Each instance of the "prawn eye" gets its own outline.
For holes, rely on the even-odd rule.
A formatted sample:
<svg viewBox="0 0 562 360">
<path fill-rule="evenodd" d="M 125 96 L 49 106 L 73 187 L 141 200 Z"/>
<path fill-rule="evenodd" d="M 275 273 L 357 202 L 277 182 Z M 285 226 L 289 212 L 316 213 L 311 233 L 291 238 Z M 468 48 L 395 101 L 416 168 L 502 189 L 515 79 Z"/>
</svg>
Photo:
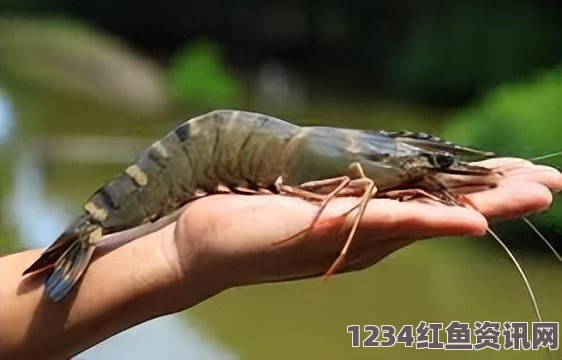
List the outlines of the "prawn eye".
<svg viewBox="0 0 562 360">
<path fill-rule="evenodd" d="M 447 168 L 453 165 L 455 161 L 455 160 L 454 156 L 448 154 L 438 153 L 434 153 L 430 154 L 425 154 L 425 156 L 432 165 L 439 168 Z"/>
<path fill-rule="evenodd" d="M 436 154 L 434 155 L 434 159 L 435 165 L 436 165 L 441 168 L 447 168 L 453 165 L 455 160 L 454 156 L 447 154 Z"/>
</svg>

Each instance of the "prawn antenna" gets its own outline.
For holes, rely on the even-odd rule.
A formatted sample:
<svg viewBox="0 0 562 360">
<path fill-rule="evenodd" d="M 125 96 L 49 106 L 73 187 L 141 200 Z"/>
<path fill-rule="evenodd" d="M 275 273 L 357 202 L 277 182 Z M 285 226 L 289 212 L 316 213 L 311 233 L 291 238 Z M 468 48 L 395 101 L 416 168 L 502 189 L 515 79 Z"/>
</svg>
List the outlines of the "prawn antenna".
<svg viewBox="0 0 562 360">
<path fill-rule="evenodd" d="M 486 230 L 500 245 L 511 259 L 519 273 L 521 278 L 524 283 L 526 289 L 529 296 L 534 309 L 535 314 L 539 322 L 543 322 L 543 318 L 534 292 L 530 283 L 528 277 L 517 259 L 513 253 L 495 232 L 488 226 L 486 226 Z M 477 211 L 476 207 L 472 203 L 468 198 L 462 197 L 465 201 L 463 202 L 451 195 L 448 191 L 444 191 L 443 194 L 455 203 L 460 206 L 473 208 Z"/>
<path fill-rule="evenodd" d="M 527 276 L 520 264 L 514 255 L 504 242 L 500 238 L 493 230 L 487 227 L 487 231 L 502 247 L 511 259 L 515 265 L 525 285 L 527 291 L 530 297 L 534 310 L 536 316 L 539 322 L 543 322 L 542 315 L 534 292 L 531 286 Z"/>
<path fill-rule="evenodd" d="M 560 262 L 562 262 L 562 257 L 554 247 L 539 230 L 528 218 L 524 217 L 522 217 L 522 219 L 533 231 L 549 248 L 558 260 Z"/>
<path fill-rule="evenodd" d="M 559 152 L 556 152 L 540 156 L 528 159 L 529 161 L 533 161 L 542 160 L 557 156 L 562 155 L 562 151 L 557 151 Z"/>
</svg>

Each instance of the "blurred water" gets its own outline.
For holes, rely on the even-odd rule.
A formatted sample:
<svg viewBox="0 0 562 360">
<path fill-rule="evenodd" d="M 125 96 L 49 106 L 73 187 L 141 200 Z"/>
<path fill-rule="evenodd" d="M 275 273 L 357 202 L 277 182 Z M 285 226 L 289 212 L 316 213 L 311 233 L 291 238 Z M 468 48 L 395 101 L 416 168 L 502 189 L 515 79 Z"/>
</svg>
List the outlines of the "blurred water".
<svg viewBox="0 0 562 360">
<path fill-rule="evenodd" d="M 13 128 L 14 124 L 13 125 L 14 112 L 10 102 L 9 101 L 7 96 L 0 87 L 0 144 L 1 144 L 8 140 Z"/>
<path fill-rule="evenodd" d="M 64 210 L 64 203 L 56 199 L 47 199 L 44 193 L 44 181 L 41 169 L 40 159 L 38 155 L 25 151 L 19 154 L 19 159 L 15 165 L 12 197 L 11 202 L 11 210 L 18 237 L 26 248 L 45 247 L 57 236 L 59 231 L 63 228 L 70 219 Z M 28 220 L 33 218 L 33 222 Z"/>
<path fill-rule="evenodd" d="M 128 359 L 183 359 L 187 358 L 202 359 L 232 359 L 237 358 L 201 334 L 182 317 L 172 315 L 150 321 L 123 332 L 97 345 L 77 356 L 76 359 L 100 359 L 104 360 L 123 359 L 124 350 Z M 64 200 L 48 194 L 45 188 L 44 162 L 40 155 L 29 150 L 24 150 L 25 146 L 22 146 L 14 166 L 12 195 L 8 205 L 18 237 L 26 248 L 46 247 L 70 221 L 72 214 L 69 206 Z M 15 119 L 7 98 L 4 96 L 0 98 L 0 142 L 8 139 Z"/>
</svg>

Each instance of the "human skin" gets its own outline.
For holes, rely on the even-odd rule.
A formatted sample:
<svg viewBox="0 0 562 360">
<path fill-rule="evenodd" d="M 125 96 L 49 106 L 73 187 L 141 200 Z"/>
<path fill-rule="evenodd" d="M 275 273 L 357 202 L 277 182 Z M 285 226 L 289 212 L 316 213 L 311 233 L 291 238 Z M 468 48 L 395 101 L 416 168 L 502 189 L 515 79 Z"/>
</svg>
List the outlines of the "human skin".
<svg viewBox="0 0 562 360">
<path fill-rule="evenodd" d="M 313 229 L 308 237 L 296 239 L 276 246 L 271 244 L 307 226 L 318 207 L 299 198 L 276 195 L 217 195 L 198 200 L 189 205 L 176 223 L 105 253 L 99 252 L 75 290 L 58 303 L 50 301 L 44 291 L 42 274 L 22 279 L 22 271 L 39 256 L 43 249 L 33 249 L 0 258 L 0 359 L 68 358 L 119 332 L 148 320 L 187 309 L 229 288 L 259 283 L 315 277 L 324 273 L 340 253 L 346 237 L 344 219 L 337 216 L 357 202 L 356 198 L 339 198 L 330 203 L 322 219 L 332 218 Z M 355 238 L 339 272 L 357 271 L 372 266 L 389 254 L 417 240 L 450 235 L 484 235 L 489 221 L 497 221 L 546 210 L 552 203 L 552 191 L 562 190 L 562 174 L 553 168 L 535 165 L 521 159 L 503 158 L 484 161 L 483 165 L 501 168 L 504 175 L 497 188 L 468 194 L 469 200 L 478 210 L 417 201 L 400 202 L 388 199 L 375 199 L 370 201 Z"/>
</svg>

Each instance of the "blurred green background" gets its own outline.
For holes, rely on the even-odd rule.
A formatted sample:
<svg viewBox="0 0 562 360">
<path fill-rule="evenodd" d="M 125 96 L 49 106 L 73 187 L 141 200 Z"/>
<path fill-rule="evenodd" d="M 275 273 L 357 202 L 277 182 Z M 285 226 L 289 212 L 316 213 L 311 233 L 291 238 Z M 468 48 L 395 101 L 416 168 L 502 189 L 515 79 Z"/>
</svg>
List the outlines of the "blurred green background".
<svg viewBox="0 0 562 360">
<path fill-rule="evenodd" d="M 562 150 L 562 4 L 556 0 L 442 1 L 273 1 L 256 3 L 241 0 L 194 2 L 132 0 L 84 2 L 62 0 L 2 0 L 0 7 L 0 254 L 49 244 L 93 191 L 132 161 L 141 149 L 184 119 L 219 107 L 263 112 L 301 125 L 318 124 L 347 127 L 423 131 L 506 155 L 531 158 Z M 547 359 L 545 352 L 515 351 L 446 352 L 409 349 L 401 345 L 391 348 L 352 348 L 347 324 L 405 325 L 425 322 L 534 321 L 532 307 L 514 266 L 491 238 L 430 239 L 401 250 L 365 272 L 340 276 L 326 285 L 317 280 L 248 287 L 229 291 L 182 314 L 153 321 L 123 333 L 79 355 L 78 359 L 164 358 L 227 359 L 365 359 L 369 358 L 448 359 Z M 546 320 L 562 322 L 562 266 L 532 231 L 516 220 L 493 226 L 515 252 L 530 277 Z M 562 249 L 562 202 L 558 198 L 549 212 L 531 217 L 556 248 Z M 561 168 L 561 155 L 540 162 Z"/>
</svg>

